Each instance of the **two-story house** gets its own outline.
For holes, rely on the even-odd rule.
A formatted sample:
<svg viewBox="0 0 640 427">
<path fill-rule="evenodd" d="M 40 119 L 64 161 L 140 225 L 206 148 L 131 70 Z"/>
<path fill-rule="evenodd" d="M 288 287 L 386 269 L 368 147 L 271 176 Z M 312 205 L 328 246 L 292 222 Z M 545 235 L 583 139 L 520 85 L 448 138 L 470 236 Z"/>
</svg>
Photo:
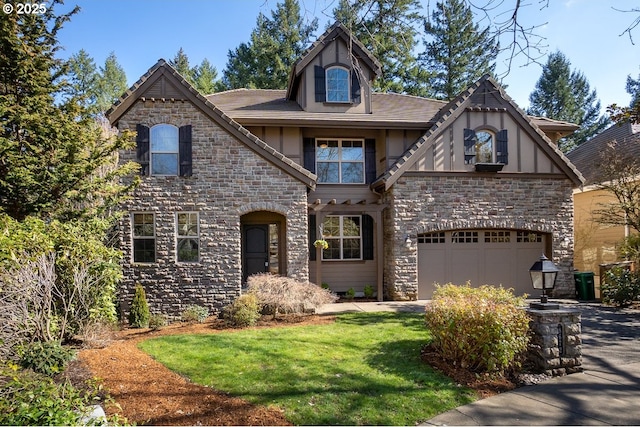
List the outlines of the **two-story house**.
<svg viewBox="0 0 640 427">
<path fill-rule="evenodd" d="M 527 116 L 492 78 L 485 76 L 449 103 L 406 95 L 372 92 L 372 83 L 381 72 L 379 61 L 340 24 L 333 25 L 296 61 L 286 90 L 242 89 L 202 96 L 162 59 L 152 67 L 107 114 L 117 128 L 137 130 L 137 151 L 121 152 L 121 158 L 141 163 L 142 184 L 123 208 L 129 213 L 121 223 L 121 241 L 125 256 L 123 302 L 125 311 L 135 282 L 143 283 L 153 310 L 177 314 L 184 306 L 195 303 L 218 309 L 238 296 L 249 274 L 269 272 L 327 284 L 336 292 L 373 286 L 379 299 L 423 299 L 431 297 L 435 283 L 501 284 L 522 293 L 532 293 L 528 270 L 543 252 L 561 268 L 556 295 L 573 295 L 572 265 L 573 249 L 573 188 L 583 182 L 580 174 L 552 142 L 576 129 L 575 125 Z M 322 237 L 329 248 L 318 251 L 312 243 Z"/>
</svg>

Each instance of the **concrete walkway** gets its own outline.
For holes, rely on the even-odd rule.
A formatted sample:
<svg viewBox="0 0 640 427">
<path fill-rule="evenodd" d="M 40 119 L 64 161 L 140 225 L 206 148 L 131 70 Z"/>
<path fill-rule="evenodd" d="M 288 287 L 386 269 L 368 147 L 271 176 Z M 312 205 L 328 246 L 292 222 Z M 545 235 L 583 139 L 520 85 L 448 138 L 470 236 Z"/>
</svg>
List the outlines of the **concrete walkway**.
<svg viewBox="0 0 640 427">
<path fill-rule="evenodd" d="M 564 306 L 580 310 L 582 315 L 583 364 L 584 372 L 551 379 L 536 385 L 522 387 L 512 391 L 477 401 L 439 415 L 427 421 L 422 425 L 465 425 L 478 426 L 501 425 L 640 425 L 640 310 L 617 310 L 596 304 L 578 304 L 572 301 L 564 301 Z M 326 313 L 386 311 L 423 311 L 427 301 L 411 302 L 342 303 L 327 305 L 320 312 Z"/>
</svg>

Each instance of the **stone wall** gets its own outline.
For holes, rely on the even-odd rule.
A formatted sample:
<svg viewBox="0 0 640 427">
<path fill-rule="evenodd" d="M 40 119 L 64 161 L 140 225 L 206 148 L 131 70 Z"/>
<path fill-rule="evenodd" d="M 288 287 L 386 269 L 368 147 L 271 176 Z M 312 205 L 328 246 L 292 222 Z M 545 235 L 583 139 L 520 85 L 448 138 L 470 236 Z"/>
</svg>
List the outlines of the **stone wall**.
<svg viewBox="0 0 640 427">
<path fill-rule="evenodd" d="M 399 179 L 385 195 L 385 202 L 390 207 L 384 212 L 385 236 L 385 294 L 388 299 L 415 299 L 418 292 L 417 262 L 418 256 L 417 235 L 434 231 L 486 228 L 516 229 L 547 233 L 551 236 L 552 261 L 561 269 L 553 296 L 575 297 L 573 274 L 573 211 L 572 184 L 570 179 L 525 177 L 455 173 L 448 175 L 429 175 L 409 172 Z M 405 239 L 407 234 L 412 242 L 408 246 Z"/>
<path fill-rule="evenodd" d="M 225 131 L 199 110 L 187 102 L 164 102 L 138 101 L 119 121 L 119 129 L 135 130 L 137 123 L 152 126 L 161 122 L 177 126 L 192 125 L 193 177 L 165 176 L 141 176 L 142 183 L 122 209 L 127 213 L 121 222 L 121 242 L 124 253 L 124 277 L 120 300 L 122 314 L 128 311 L 136 282 L 141 283 L 145 288 L 151 311 L 177 317 L 188 304 L 206 305 L 213 314 L 234 300 L 241 292 L 242 271 L 241 248 L 241 215 L 256 211 L 277 212 L 286 218 L 287 275 L 303 280 L 308 280 L 307 219 L 306 186 L 257 154 Z M 133 264 L 131 217 L 131 212 L 153 212 L 156 216 L 156 264 Z M 176 212 L 198 212 L 200 231 L 200 260 L 196 263 L 178 263 L 176 257 Z M 135 160 L 135 150 L 120 153 L 122 161 Z"/>
</svg>

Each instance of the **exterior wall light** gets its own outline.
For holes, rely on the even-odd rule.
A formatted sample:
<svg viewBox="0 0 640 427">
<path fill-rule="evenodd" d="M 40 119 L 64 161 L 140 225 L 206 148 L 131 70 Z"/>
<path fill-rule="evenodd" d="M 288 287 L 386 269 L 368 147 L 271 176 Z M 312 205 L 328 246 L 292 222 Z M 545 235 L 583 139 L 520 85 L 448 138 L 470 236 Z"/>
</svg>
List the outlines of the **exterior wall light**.
<svg viewBox="0 0 640 427">
<path fill-rule="evenodd" d="M 531 303 L 530 306 L 535 309 L 559 309 L 559 304 L 548 303 L 547 290 L 550 290 L 554 288 L 559 270 L 554 263 L 547 258 L 543 253 L 541 258 L 533 264 L 529 271 L 532 283 L 534 289 L 543 291 L 542 292 L 540 303 Z"/>
</svg>

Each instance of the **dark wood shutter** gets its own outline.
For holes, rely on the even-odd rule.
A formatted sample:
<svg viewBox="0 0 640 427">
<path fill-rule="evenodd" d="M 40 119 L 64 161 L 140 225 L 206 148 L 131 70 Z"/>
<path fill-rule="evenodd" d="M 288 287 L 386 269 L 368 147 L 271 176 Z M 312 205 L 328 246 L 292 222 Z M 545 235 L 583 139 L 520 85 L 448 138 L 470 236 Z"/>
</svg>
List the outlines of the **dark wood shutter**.
<svg viewBox="0 0 640 427">
<path fill-rule="evenodd" d="M 496 157 L 498 163 L 508 164 L 508 139 L 507 130 L 503 129 L 498 132 L 497 135 Z"/>
<path fill-rule="evenodd" d="M 365 183 L 370 184 L 374 182 L 377 176 L 376 171 L 376 162 L 375 139 L 365 139 L 365 148 L 364 152 L 365 156 Z"/>
<path fill-rule="evenodd" d="M 141 124 L 138 124 L 136 127 L 137 136 L 136 134 L 136 161 L 141 165 L 140 171 L 140 175 L 147 176 L 150 174 L 149 162 L 150 150 L 150 131 L 149 127 Z"/>
<path fill-rule="evenodd" d="M 357 104 L 361 102 L 361 88 L 358 76 L 358 72 L 356 70 L 352 70 L 351 73 L 351 98 L 353 103 Z"/>
<path fill-rule="evenodd" d="M 316 215 L 308 215 L 308 223 L 309 231 L 308 229 L 309 241 L 309 260 L 314 261 L 316 260 L 316 248 L 313 243 L 315 242 L 316 238 Z"/>
<path fill-rule="evenodd" d="M 316 173 L 316 165 L 315 142 L 315 138 L 303 138 L 303 167 L 313 173 Z"/>
<path fill-rule="evenodd" d="M 362 235 L 363 257 L 364 260 L 374 260 L 374 222 L 372 217 L 366 214 L 362 215 Z"/>
<path fill-rule="evenodd" d="M 318 65 L 314 66 L 315 84 L 315 102 L 325 102 L 326 100 L 325 71 L 323 67 Z"/>
<path fill-rule="evenodd" d="M 476 160 L 476 154 L 475 150 L 476 136 L 475 132 L 471 129 L 464 128 L 464 146 L 465 160 L 465 164 L 475 164 Z"/>
<path fill-rule="evenodd" d="M 179 152 L 180 172 L 180 176 L 192 176 L 192 125 L 187 125 L 179 128 Z"/>
</svg>

